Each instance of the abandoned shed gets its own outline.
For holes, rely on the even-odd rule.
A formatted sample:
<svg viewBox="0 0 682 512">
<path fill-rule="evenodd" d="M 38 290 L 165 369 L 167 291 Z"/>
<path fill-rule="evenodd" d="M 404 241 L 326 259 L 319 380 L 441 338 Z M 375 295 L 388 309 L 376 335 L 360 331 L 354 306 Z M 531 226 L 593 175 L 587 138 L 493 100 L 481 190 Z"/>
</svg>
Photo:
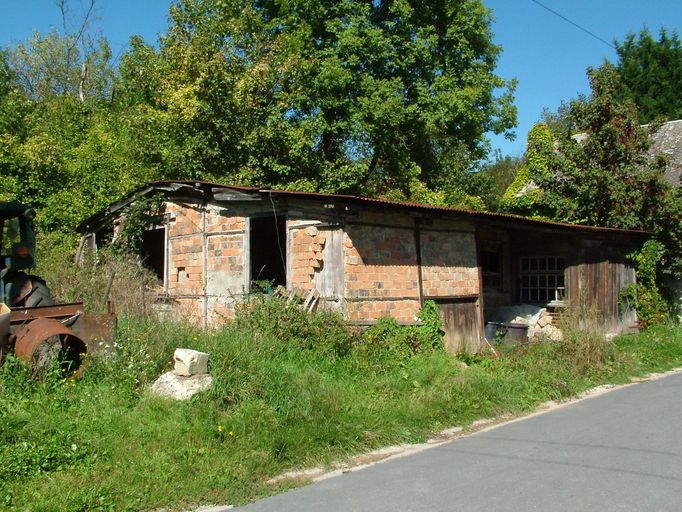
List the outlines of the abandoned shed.
<svg viewBox="0 0 682 512">
<path fill-rule="evenodd" d="M 514 216 L 346 196 L 267 190 L 199 182 L 165 181 L 148 184 L 83 222 L 79 228 L 87 245 L 95 248 L 124 222 L 126 209 L 137 197 L 160 195 L 164 201 L 161 213 L 149 222 L 142 243 L 145 264 L 157 274 L 163 286 L 158 297 L 208 327 L 234 315 L 234 303 L 262 283 L 315 293 L 321 305 L 341 311 L 350 322 L 367 325 L 388 314 L 403 322 L 413 322 L 422 303 L 429 298 L 439 304 L 449 351 L 480 350 L 486 322 L 499 316 L 500 311 L 514 305 L 527 304 L 558 309 L 575 301 L 594 306 L 610 329 L 623 330 L 636 325 L 635 311 L 619 308 L 619 293 L 636 280 L 634 270 L 623 256 L 646 240 L 646 233 L 534 220 Z"/>
</svg>

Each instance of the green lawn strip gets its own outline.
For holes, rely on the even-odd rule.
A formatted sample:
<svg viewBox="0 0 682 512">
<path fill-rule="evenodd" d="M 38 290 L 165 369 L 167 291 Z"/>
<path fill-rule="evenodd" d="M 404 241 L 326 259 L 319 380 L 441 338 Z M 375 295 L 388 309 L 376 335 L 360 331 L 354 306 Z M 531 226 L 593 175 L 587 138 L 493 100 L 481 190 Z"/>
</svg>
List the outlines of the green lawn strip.
<svg viewBox="0 0 682 512">
<path fill-rule="evenodd" d="M 107 360 L 94 361 L 82 381 L 52 379 L 32 383 L 22 365 L 11 358 L 0 373 L 0 508 L 13 510 L 125 510 L 184 509 L 206 503 L 239 504 L 277 491 L 291 482 L 269 483 L 270 478 L 292 469 L 328 465 L 357 453 L 392 444 L 423 441 L 440 429 L 506 414 L 517 414 L 533 410 L 540 402 L 565 399 L 599 384 L 627 382 L 630 377 L 666 370 L 682 364 L 682 327 L 660 326 L 636 335 L 619 337 L 611 344 L 606 358 L 586 369 L 560 343 L 519 347 L 500 358 L 465 356 L 468 367 L 438 348 L 407 356 L 399 351 L 372 351 L 357 339 L 347 347 L 343 340 L 327 340 L 317 348 L 306 343 L 232 326 L 209 334 L 187 327 L 123 320 L 119 350 Z M 193 347 L 209 351 L 211 371 L 215 378 L 213 389 L 184 403 L 152 397 L 146 390 L 152 379 L 167 368 L 174 346 Z"/>
</svg>

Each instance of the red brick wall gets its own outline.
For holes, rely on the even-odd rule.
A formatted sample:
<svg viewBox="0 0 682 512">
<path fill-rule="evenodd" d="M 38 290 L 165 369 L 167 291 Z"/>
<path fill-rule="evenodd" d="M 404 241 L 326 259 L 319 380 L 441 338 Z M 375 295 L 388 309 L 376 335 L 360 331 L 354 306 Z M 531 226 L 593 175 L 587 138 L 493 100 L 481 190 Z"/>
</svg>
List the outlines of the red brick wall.
<svg viewBox="0 0 682 512">
<path fill-rule="evenodd" d="M 440 297 L 474 295 L 479 294 L 479 287 L 475 235 L 471 233 L 432 231 L 424 229 L 421 234 L 422 270 L 423 287 L 424 297 Z"/>
<path fill-rule="evenodd" d="M 168 226 L 168 292 L 171 297 L 175 297 L 180 307 L 178 313 L 195 317 L 203 322 L 204 310 L 209 324 L 221 322 L 225 318 L 233 318 L 233 301 L 239 298 L 248 285 L 247 266 L 245 259 L 246 233 L 246 217 L 239 215 L 214 205 L 208 205 L 204 214 L 198 204 L 186 204 L 166 202 L 166 211 L 170 219 Z M 206 232 L 206 251 L 204 255 L 204 225 Z"/>
<path fill-rule="evenodd" d="M 168 225 L 168 259 L 167 263 L 168 273 L 168 292 L 171 296 L 176 295 L 203 295 L 203 252 L 201 231 L 202 227 L 202 213 L 196 205 L 190 207 L 171 202 L 166 202 L 166 213 L 170 215 L 170 221 Z"/>
<path fill-rule="evenodd" d="M 287 222 L 290 239 L 288 244 L 289 250 L 289 274 L 288 279 L 289 287 L 293 286 L 301 290 L 312 290 L 316 272 L 320 272 L 324 264 L 324 250 L 326 242 L 326 233 L 314 226 L 306 225 L 301 221 L 291 220 Z"/>
<path fill-rule="evenodd" d="M 349 320 L 369 321 L 390 315 L 401 321 L 413 321 L 420 307 L 419 279 L 413 218 L 400 214 L 388 216 L 377 212 L 360 211 L 356 223 L 347 222 L 343 228 L 322 228 L 311 224 L 324 218 L 324 211 L 319 216 L 309 213 L 287 221 L 287 285 L 305 291 L 323 286 L 327 294 L 333 297 L 334 306 L 344 310 Z M 182 314 L 210 323 L 218 323 L 233 316 L 233 305 L 248 289 L 250 278 L 248 247 L 248 211 L 211 205 L 203 212 L 200 205 L 168 201 L 165 207 L 169 217 L 168 230 L 167 292 L 181 304 Z M 476 261 L 474 233 L 437 231 L 423 227 L 420 236 L 423 268 L 422 275 L 424 297 L 435 297 L 471 295 L 478 293 L 478 272 Z M 333 261 L 336 268 L 332 271 L 329 266 Z"/>
<path fill-rule="evenodd" d="M 345 291 L 347 315 L 350 320 L 371 320 L 390 315 L 399 320 L 412 321 L 419 308 L 418 271 L 417 267 L 416 248 L 413 231 L 408 229 L 347 224 L 344 240 L 344 263 Z"/>
</svg>

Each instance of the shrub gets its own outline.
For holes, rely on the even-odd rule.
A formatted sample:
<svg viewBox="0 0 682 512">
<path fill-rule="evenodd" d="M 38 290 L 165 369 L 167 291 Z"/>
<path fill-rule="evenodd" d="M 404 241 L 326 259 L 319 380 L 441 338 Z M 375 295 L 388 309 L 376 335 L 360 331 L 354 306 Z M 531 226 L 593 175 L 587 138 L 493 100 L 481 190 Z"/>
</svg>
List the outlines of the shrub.
<svg viewBox="0 0 682 512">
<path fill-rule="evenodd" d="M 354 334 L 348 327 L 340 314 L 326 310 L 307 312 L 294 302 L 289 302 L 284 298 L 277 295 L 259 294 L 252 294 L 237 306 L 235 312 L 235 326 L 239 329 L 255 333 L 259 337 L 278 340 L 284 347 L 321 351 L 340 356 L 347 354 L 354 340 Z"/>
<path fill-rule="evenodd" d="M 626 305 L 635 305 L 640 325 L 645 328 L 662 323 L 668 319 L 669 315 L 668 306 L 661 294 L 658 285 L 657 268 L 663 257 L 665 250 L 662 244 L 653 240 L 649 240 L 643 244 L 641 249 L 626 256 L 635 263 L 638 281 L 636 285 L 630 285 L 620 297 L 621 309 Z"/>
<path fill-rule="evenodd" d="M 363 342 L 368 352 L 378 359 L 404 360 L 416 354 L 436 350 L 442 350 L 443 346 L 441 330 L 441 322 L 435 302 L 427 300 L 417 317 L 423 322 L 417 326 L 400 326 L 393 317 L 380 318 L 376 324 L 368 328 L 363 337 Z"/>
</svg>

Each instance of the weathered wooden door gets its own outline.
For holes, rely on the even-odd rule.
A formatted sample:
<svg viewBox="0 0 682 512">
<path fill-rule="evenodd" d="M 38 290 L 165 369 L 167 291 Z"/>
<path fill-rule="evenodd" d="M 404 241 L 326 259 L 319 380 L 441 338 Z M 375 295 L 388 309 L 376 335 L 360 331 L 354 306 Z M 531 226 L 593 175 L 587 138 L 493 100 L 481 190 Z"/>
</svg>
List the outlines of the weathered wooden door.
<svg viewBox="0 0 682 512">
<path fill-rule="evenodd" d="M 477 297 L 458 298 L 437 300 L 444 331 L 444 343 L 447 351 L 454 354 L 465 351 L 472 353 L 478 352 L 481 348 L 481 336 L 480 303 Z"/>
</svg>

